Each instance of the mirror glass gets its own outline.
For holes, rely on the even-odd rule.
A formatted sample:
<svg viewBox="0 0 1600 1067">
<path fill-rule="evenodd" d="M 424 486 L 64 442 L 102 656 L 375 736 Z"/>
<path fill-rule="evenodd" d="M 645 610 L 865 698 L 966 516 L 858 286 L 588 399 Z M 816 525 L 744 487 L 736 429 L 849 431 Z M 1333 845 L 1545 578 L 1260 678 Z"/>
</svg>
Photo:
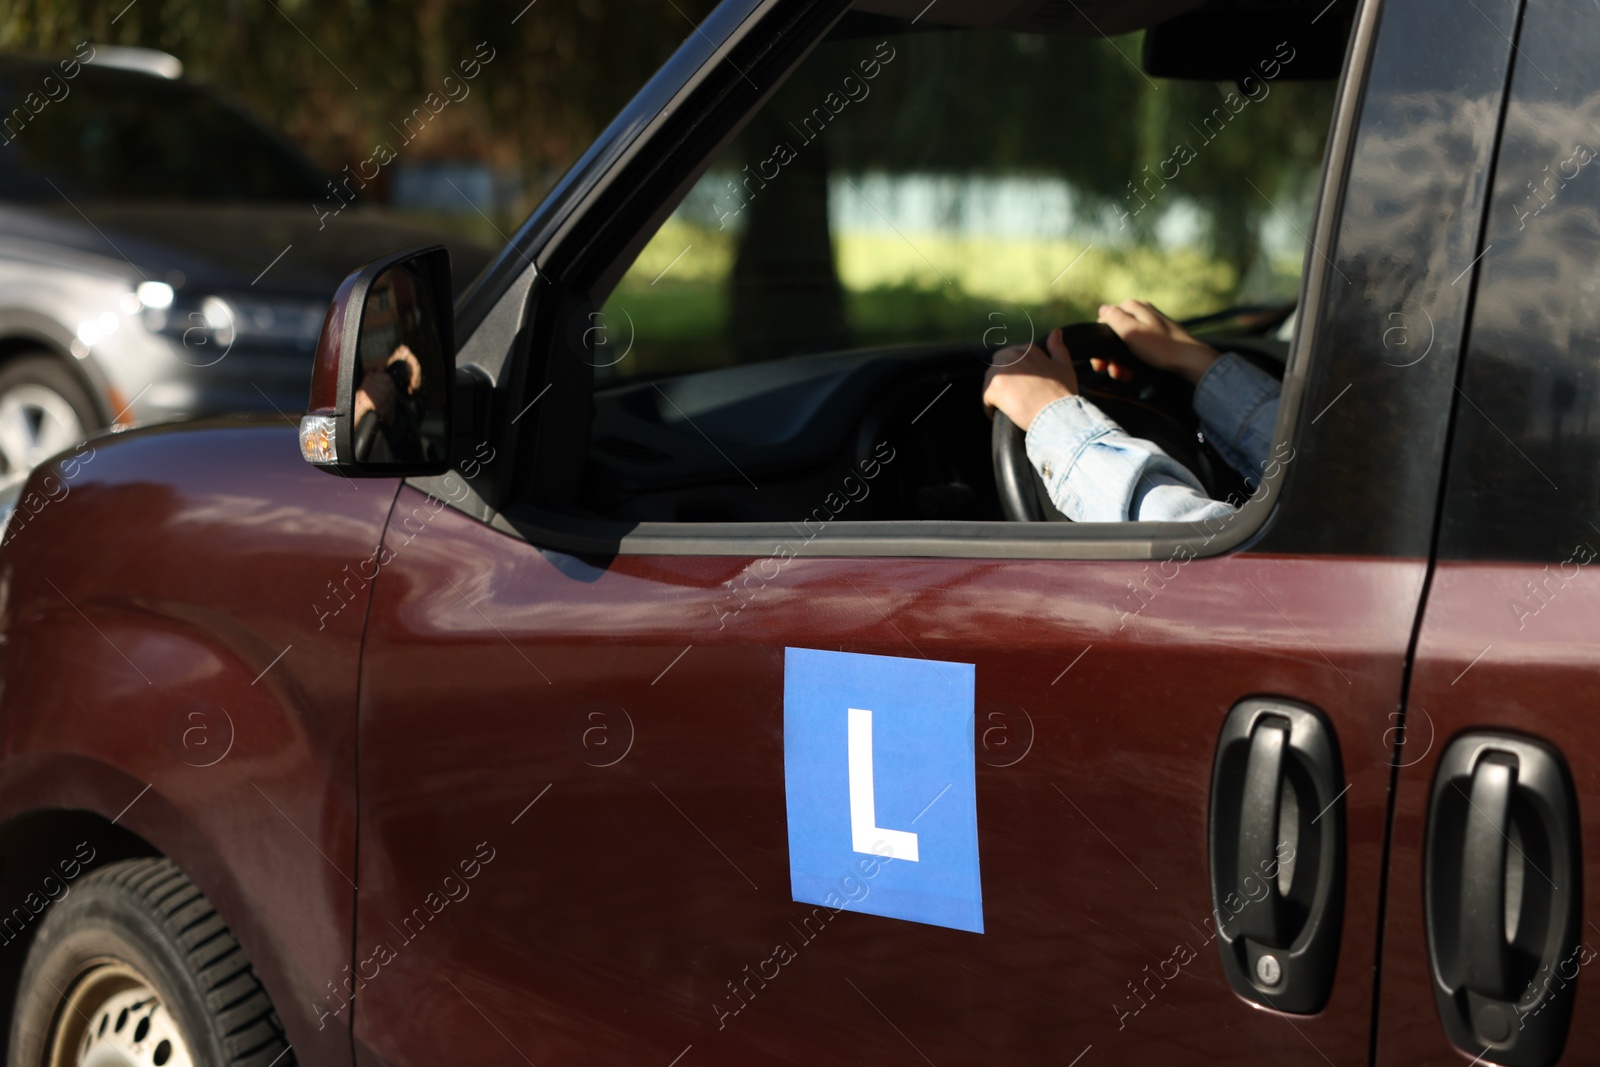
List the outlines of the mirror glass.
<svg viewBox="0 0 1600 1067">
<path fill-rule="evenodd" d="M 353 397 L 353 449 L 356 462 L 369 466 L 407 466 L 444 461 L 448 455 L 447 367 L 440 336 L 436 299 L 428 276 L 404 262 L 382 273 L 368 292 L 360 325 Z"/>
</svg>

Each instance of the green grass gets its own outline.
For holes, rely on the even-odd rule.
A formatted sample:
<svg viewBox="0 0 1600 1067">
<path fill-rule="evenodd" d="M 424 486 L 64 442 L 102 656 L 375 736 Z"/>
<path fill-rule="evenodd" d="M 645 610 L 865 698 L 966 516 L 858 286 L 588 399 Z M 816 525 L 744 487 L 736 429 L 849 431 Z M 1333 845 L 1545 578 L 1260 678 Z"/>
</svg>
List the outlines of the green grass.
<svg viewBox="0 0 1600 1067">
<path fill-rule="evenodd" d="M 998 345 L 1042 339 L 1052 327 L 1094 318 L 1099 304 L 1135 297 L 1151 300 L 1175 318 L 1201 314 L 1236 303 L 1239 280 L 1233 268 L 1196 250 L 1084 245 L 1057 239 L 997 239 L 944 234 L 846 233 L 835 237 L 837 270 L 843 286 L 850 347 L 926 342 L 945 342 Z M 606 321 L 613 345 L 634 338 L 630 355 L 616 370 L 623 376 L 662 374 L 729 366 L 738 361 L 730 336 L 730 277 L 734 255 L 733 234 L 695 226 L 676 218 L 669 221 L 646 248 L 606 303 Z M 1292 292 L 1298 264 L 1275 265 L 1274 275 Z"/>
</svg>

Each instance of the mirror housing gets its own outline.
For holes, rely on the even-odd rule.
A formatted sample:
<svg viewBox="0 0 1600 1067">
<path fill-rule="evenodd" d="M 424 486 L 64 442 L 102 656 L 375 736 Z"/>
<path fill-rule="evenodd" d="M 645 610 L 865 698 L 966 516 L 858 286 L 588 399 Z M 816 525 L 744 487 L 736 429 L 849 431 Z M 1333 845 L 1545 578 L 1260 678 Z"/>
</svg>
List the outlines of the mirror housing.
<svg viewBox="0 0 1600 1067">
<path fill-rule="evenodd" d="M 299 425 L 301 455 L 308 463 L 348 477 L 405 477 L 441 474 L 450 468 L 455 396 L 453 313 L 450 256 L 441 244 L 397 251 L 364 265 L 341 282 L 327 312 L 317 347 L 307 410 Z"/>
</svg>

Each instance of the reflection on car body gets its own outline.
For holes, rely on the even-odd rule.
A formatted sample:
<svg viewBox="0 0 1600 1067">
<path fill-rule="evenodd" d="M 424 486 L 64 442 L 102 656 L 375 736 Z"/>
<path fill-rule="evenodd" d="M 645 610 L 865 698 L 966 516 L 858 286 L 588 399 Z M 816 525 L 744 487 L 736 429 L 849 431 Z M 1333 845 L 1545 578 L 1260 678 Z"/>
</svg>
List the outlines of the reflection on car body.
<svg viewBox="0 0 1600 1067">
<path fill-rule="evenodd" d="M 320 335 L 302 434 L 274 418 L 135 429 L 112 440 L 0 550 L 1 899 L 21 900 L 82 840 L 97 858 L 0 959 L 13 987 L 12 1060 L 41 1063 L 51 1040 L 134 1057 L 114 1020 L 128 998 L 165 1019 L 190 1059 L 228 1062 L 208 958 L 187 954 L 172 899 L 226 950 L 251 1055 L 308 1063 L 966 1064 L 1476 1062 L 1541 1065 L 1584 1056 L 1600 1036 L 1584 886 L 1596 857 L 1594 737 L 1584 718 L 1600 664 L 1600 614 L 1584 592 L 1597 441 L 1600 186 L 1581 173 L 1530 216 L 1525 186 L 1589 135 L 1600 7 L 1483 0 L 1483 17 L 1443 20 L 1428 0 L 1263 6 L 1248 3 L 725 0 L 560 183 L 458 305 L 448 304 L 449 257 L 437 246 L 376 256 L 339 286 Z M 1209 523 L 1011 521 L 980 396 L 995 322 L 1082 323 L 1135 288 L 1283 387 L 1270 450 L 1242 505 Z M 1172 151 L 1161 131 L 1208 112 L 1284 41 L 1295 59 L 1122 231 L 1125 186 Z M 1174 382 L 1076 369 L 1127 432 L 1185 414 Z M 819 99 L 833 117 L 775 176 L 743 182 Z M 235 728 L 226 757 L 202 768 L 180 740 L 194 713 Z M 882 41 L 895 57 L 848 106 L 825 101 Z"/>
</svg>

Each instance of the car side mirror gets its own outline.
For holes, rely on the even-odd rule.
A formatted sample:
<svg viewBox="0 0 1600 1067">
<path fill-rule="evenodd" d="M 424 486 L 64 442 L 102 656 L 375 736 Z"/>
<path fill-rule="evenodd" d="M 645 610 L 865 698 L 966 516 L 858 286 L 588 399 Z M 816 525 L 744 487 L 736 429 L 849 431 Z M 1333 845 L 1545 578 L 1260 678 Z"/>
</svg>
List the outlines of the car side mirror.
<svg viewBox="0 0 1600 1067">
<path fill-rule="evenodd" d="M 412 476 L 444 473 L 451 463 L 454 368 L 453 306 L 449 253 L 441 245 L 398 251 L 359 268 L 339 286 L 326 316 L 317 348 L 307 412 L 301 420 L 299 438 L 303 458 L 309 463 L 348 476 Z"/>
</svg>

